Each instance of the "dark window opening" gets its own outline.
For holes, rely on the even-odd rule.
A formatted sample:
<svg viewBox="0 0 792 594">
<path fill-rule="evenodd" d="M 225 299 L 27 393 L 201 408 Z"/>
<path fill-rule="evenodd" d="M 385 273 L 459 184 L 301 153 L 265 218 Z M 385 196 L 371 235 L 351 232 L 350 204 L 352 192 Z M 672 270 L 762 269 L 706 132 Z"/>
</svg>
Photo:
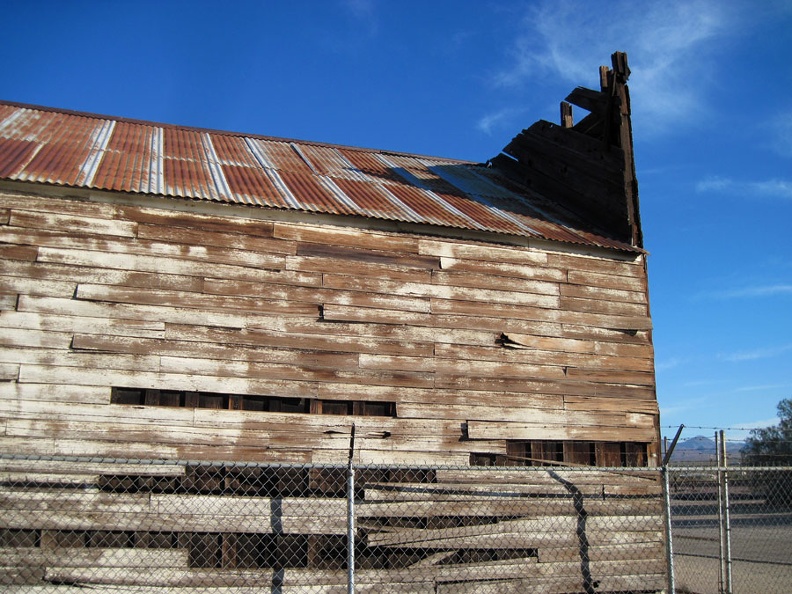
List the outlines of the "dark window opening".
<svg viewBox="0 0 792 594">
<path fill-rule="evenodd" d="M 508 440 L 506 446 L 506 455 L 489 453 L 471 453 L 470 458 L 470 466 L 550 466 L 563 464 L 606 467 L 646 467 L 648 458 L 646 443 L 546 440 Z"/>
<path fill-rule="evenodd" d="M 338 415 L 377 416 L 396 417 L 396 402 L 319 400 L 273 396 L 227 394 L 219 393 L 113 387 L 111 397 L 111 403 L 124 405 L 202 408 L 224 410 L 237 410 L 286 413 L 304 413 Z"/>
</svg>

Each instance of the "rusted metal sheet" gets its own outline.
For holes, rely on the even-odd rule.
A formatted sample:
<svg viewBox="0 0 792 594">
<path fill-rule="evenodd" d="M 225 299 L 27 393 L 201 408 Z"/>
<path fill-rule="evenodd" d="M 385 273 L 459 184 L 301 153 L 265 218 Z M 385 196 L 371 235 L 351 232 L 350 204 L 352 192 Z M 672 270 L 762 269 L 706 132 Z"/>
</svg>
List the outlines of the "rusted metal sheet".
<svg viewBox="0 0 792 594">
<path fill-rule="evenodd" d="M 467 162 L 288 140 L 209 131 L 98 116 L 0 102 L 0 178 L 69 186 L 226 202 L 244 205 L 373 218 L 472 230 L 634 251 L 630 245 L 600 236 L 590 223 L 555 202 L 484 166 Z"/>
</svg>

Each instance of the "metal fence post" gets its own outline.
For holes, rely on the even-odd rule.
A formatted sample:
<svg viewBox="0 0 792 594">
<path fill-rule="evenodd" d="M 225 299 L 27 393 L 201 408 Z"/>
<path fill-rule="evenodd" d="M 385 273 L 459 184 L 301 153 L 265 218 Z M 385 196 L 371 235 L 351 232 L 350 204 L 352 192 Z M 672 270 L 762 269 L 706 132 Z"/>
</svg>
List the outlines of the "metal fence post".
<svg viewBox="0 0 792 594">
<path fill-rule="evenodd" d="M 716 467 L 717 497 L 718 515 L 719 551 L 719 559 L 718 594 L 725 594 L 726 574 L 725 536 L 724 532 L 726 523 L 725 524 L 723 498 L 723 487 L 722 483 L 723 477 L 722 471 L 721 448 L 719 444 L 719 435 L 716 430 L 714 437 L 715 441 Z"/>
<path fill-rule="evenodd" d="M 355 594 L 355 536 L 356 532 L 355 523 L 355 471 L 353 463 L 355 432 L 355 426 L 353 422 L 351 429 L 349 454 L 348 463 L 347 500 L 347 573 L 348 577 L 347 590 L 347 594 Z"/>
<path fill-rule="evenodd" d="M 668 592 L 671 594 L 675 593 L 674 559 L 673 550 L 672 532 L 671 509 L 670 483 L 669 476 L 669 468 L 667 464 L 662 465 L 663 491 L 665 512 L 664 517 L 665 521 L 666 551 L 666 556 L 668 571 Z"/>
<path fill-rule="evenodd" d="M 668 588 L 669 594 L 675 594 L 675 580 L 672 529 L 671 504 L 669 466 L 670 460 L 684 428 L 684 424 L 681 423 L 670 446 L 666 450 L 662 462 L 663 491 L 665 511 L 666 554 L 668 577 Z"/>
<path fill-rule="evenodd" d="M 724 529 L 725 574 L 725 588 L 726 594 L 732 594 L 732 572 L 731 539 L 730 504 L 729 498 L 728 468 L 727 453 L 724 432 L 722 429 L 720 433 L 721 459 L 723 465 L 722 478 L 721 482 L 723 491 L 722 506 L 723 504 L 723 516 L 725 524 Z"/>
</svg>

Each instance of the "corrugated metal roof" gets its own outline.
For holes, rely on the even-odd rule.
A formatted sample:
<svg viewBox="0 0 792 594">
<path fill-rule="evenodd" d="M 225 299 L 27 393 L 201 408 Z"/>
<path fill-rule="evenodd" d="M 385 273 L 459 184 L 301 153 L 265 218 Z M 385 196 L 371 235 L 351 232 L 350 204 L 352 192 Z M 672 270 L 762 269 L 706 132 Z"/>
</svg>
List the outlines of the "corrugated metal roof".
<svg viewBox="0 0 792 594">
<path fill-rule="evenodd" d="M 196 129 L 0 102 L 0 179 L 154 195 L 338 215 L 348 215 L 528 237 L 636 252 L 635 247 L 596 234 L 590 224 L 555 202 L 509 180 L 486 166 L 462 161 L 275 138 Z"/>
</svg>

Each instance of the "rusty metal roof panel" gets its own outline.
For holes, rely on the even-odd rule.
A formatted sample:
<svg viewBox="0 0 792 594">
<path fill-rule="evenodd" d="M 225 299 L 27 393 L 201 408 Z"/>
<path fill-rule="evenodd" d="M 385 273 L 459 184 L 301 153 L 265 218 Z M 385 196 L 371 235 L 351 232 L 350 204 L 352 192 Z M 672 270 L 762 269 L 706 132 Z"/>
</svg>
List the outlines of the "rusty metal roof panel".
<svg viewBox="0 0 792 594">
<path fill-rule="evenodd" d="M 16 173 L 22 170 L 24 166 L 28 163 L 39 148 L 39 144 L 34 141 L 10 138 L 0 138 L 0 178 L 7 177 L 11 177 Z"/>
<path fill-rule="evenodd" d="M 287 204 L 283 199 L 280 192 L 268 175 L 264 174 L 260 168 L 229 165 L 221 165 L 227 183 L 235 202 L 265 207 L 288 208 Z"/>
<path fill-rule="evenodd" d="M 4 179 L 80 187 L 338 215 L 346 215 L 538 238 L 633 251 L 631 246 L 605 237 L 573 212 L 483 166 L 460 161 L 357 148 L 180 127 L 0 102 L 0 178 Z"/>
<path fill-rule="evenodd" d="M 210 134 L 211 141 L 214 147 L 219 163 L 232 166 L 254 168 L 261 168 L 261 166 L 250 151 L 243 138 L 235 136 L 216 134 Z"/>
<path fill-rule="evenodd" d="M 374 218 L 397 221 L 403 221 L 417 223 L 427 223 L 427 220 L 401 201 L 382 184 L 373 183 L 369 181 L 364 181 L 353 179 L 337 178 L 333 181 L 356 206 L 359 213 Z"/>
<path fill-rule="evenodd" d="M 163 192 L 162 166 L 161 162 L 162 128 L 119 122 L 115 125 L 112 135 L 107 144 L 93 179 L 96 188 L 120 191 L 158 194 Z"/>
</svg>

